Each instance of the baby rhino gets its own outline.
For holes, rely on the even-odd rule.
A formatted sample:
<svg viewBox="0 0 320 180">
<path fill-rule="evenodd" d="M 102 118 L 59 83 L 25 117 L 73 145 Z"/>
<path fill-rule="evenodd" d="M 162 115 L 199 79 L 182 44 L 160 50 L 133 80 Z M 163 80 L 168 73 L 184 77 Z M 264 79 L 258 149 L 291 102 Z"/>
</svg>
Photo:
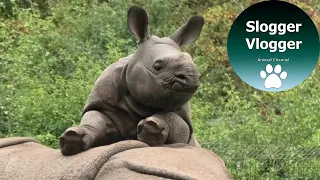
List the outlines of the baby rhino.
<svg viewBox="0 0 320 180">
<path fill-rule="evenodd" d="M 110 144 L 124 140 L 139 140 L 153 146 L 175 143 L 187 143 L 194 146 L 200 146 L 194 137 L 190 118 L 189 101 L 200 85 L 199 78 L 200 75 L 195 66 L 190 55 L 181 51 L 180 47 L 194 42 L 199 36 L 203 26 L 204 22 L 203 18 L 199 16 L 194 16 L 184 25 L 169 37 L 160 38 L 156 36 L 150 36 L 148 29 L 148 16 L 145 10 L 133 5 L 128 11 L 128 26 L 132 34 L 138 39 L 139 45 L 135 53 L 127 57 L 120 59 L 105 69 L 95 83 L 84 108 L 80 125 L 66 130 L 60 138 L 60 147 L 63 155 L 71 155 L 76 154 L 94 147 Z"/>
</svg>

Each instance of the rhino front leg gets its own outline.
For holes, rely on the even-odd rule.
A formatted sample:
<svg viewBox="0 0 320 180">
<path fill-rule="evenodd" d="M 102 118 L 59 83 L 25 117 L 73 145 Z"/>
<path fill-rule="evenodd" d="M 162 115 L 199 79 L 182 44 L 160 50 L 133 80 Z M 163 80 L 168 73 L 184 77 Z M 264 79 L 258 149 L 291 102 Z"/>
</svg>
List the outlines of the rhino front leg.
<svg viewBox="0 0 320 180">
<path fill-rule="evenodd" d="M 96 111 L 88 111 L 82 116 L 81 122 L 79 126 L 69 128 L 64 132 L 60 138 L 60 145 L 61 153 L 65 156 L 73 155 L 87 150 L 94 147 L 110 143 L 113 139 L 117 136 L 118 132 L 111 120 L 107 116 L 100 112 Z"/>
<path fill-rule="evenodd" d="M 140 121 L 137 127 L 138 134 L 137 139 L 150 145 L 151 146 L 158 146 L 163 144 L 184 143 L 188 143 L 189 136 L 190 134 L 190 130 L 187 124 L 180 116 L 174 113 L 171 112 L 167 113 L 156 114 Z"/>
</svg>

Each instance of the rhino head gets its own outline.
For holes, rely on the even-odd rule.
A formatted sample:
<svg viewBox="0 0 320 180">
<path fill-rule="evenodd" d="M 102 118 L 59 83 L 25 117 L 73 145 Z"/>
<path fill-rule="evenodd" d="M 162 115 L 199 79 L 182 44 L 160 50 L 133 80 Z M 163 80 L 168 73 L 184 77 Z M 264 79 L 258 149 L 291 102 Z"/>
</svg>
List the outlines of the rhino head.
<svg viewBox="0 0 320 180">
<path fill-rule="evenodd" d="M 135 37 L 139 41 L 139 45 L 136 51 L 132 56 L 127 66 L 125 79 L 129 92 L 135 100 L 150 107 L 163 109 L 169 111 L 176 110 L 189 101 L 200 85 L 199 79 L 200 75 L 191 57 L 188 53 L 181 51 L 181 47 L 192 43 L 198 38 L 202 29 L 205 20 L 199 16 L 194 16 L 188 20 L 188 22 L 175 31 L 171 36 L 160 38 L 154 35 L 149 35 L 148 20 L 148 14 L 144 9 L 134 6 L 128 10 L 128 26 L 130 31 Z"/>
</svg>

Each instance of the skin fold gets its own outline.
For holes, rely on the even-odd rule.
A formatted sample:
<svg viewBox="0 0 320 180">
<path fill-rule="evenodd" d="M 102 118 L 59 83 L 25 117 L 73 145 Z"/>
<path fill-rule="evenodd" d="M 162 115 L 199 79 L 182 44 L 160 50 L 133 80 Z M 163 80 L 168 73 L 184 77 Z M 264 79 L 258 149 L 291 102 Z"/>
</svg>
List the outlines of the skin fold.
<svg viewBox="0 0 320 180">
<path fill-rule="evenodd" d="M 200 75 L 191 57 L 188 53 L 182 52 L 180 48 L 193 42 L 198 38 L 202 29 L 204 22 L 203 18 L 199 16 L 194 16 L 169 37 L 160 38 L 154 35 L 150 35 L 148 29 L 148 16 L 144 9 L 134 6 L 128 10 L 128 26 L 131 33 L 137 38 L 139 45 L 135 53 L 126 57 L 120 59 L 105 69 L 95 83 L 84 108 L 80 125 L 69 128 L 63 133 L 60 139 L 60 147 L 63 155 L 73 155 L 94 147 L 110 144 L 125 140 L 139 140 L 153 146 L 165 144 L 182 143 L 187 143 L 194 146 L 200 146 L 194 137 L 190 115 L 189 101 L 200 85 L 199 79 Z"/>
</svg>

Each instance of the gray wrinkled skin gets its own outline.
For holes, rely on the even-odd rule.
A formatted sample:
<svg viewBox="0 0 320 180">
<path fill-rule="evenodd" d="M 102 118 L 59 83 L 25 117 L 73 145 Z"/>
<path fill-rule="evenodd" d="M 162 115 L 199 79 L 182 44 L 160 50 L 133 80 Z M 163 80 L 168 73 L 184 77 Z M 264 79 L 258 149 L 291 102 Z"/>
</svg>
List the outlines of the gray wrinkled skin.
<svg viewBox="0 0 320 180">
<path fill-rule="evenodd" d="M 60 139 L 60 144 L 62 155 L 71 155 L 79 153 L 93 147 L 110 144 L 124 140 L 137 139 L 152 146 L 176 143 L 187 143 L 194 146 L 200 146 L 194 138 L 190 116 L 189 101 L 200 85 L 199 78 L 200 75 L 190 55 L 181 51 L 180 47 L 187 45 L 193 42 L 199 37 L 204 21 L 202 17 L 198 16 L 193 17 L 173 34 L 169 37 L 160 38 L 156 36 L 150 36 L 148 30 L 148 15 L 143 9 L 133 6 L 128 11 L 128 26 L 130 31 L 139 40 L 139 46 L 134 54 L 124 58 L 120 59 L 105 69 L 95 83 L 83 111 L 83 115 L 79 126 L 67 129 Z"/>
</svg>

